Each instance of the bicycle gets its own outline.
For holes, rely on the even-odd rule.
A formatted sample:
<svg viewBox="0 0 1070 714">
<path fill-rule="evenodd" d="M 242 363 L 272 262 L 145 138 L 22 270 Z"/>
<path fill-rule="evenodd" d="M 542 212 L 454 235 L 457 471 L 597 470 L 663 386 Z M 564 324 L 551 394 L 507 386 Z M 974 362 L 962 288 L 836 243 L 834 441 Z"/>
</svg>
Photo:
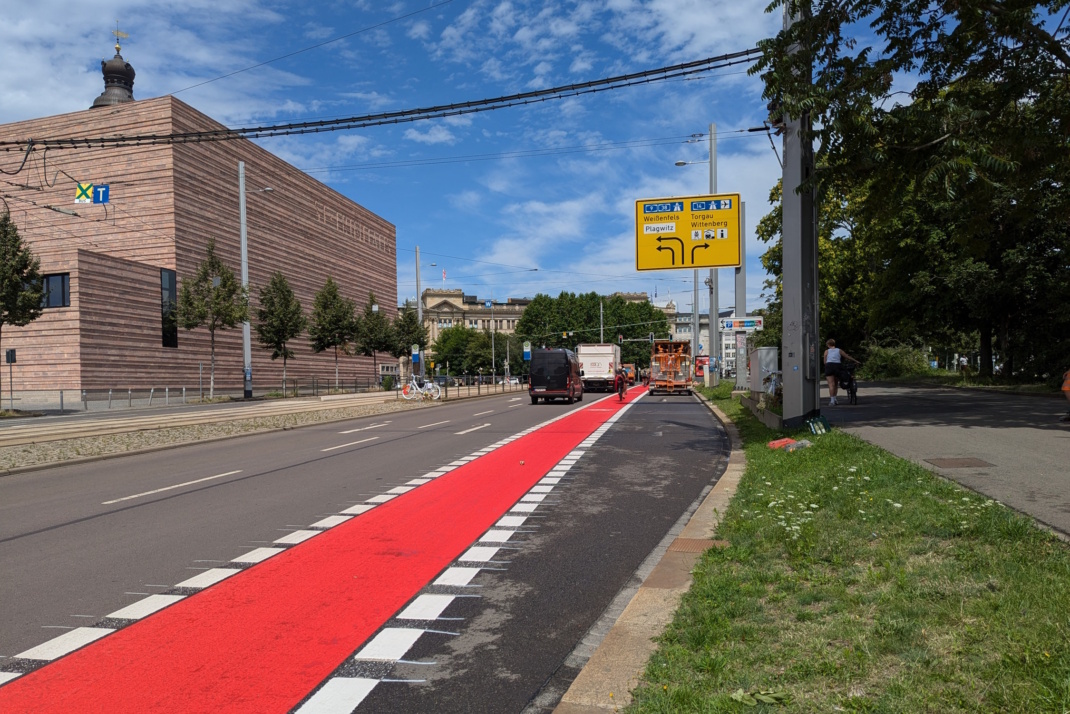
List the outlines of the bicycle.
<svg viewBox="0 0 1070 714">
<path fill-rule="evenodd" d="M 402 396 L 407 400 L 429 398 L 437 401 L 441 395 L 441 389 L 438 384 L 431 380 L 425 380 L 421 386 L 415 374 L 410 377 L 409 382 L 404 385 L 401 390 Z"/>
</svg>

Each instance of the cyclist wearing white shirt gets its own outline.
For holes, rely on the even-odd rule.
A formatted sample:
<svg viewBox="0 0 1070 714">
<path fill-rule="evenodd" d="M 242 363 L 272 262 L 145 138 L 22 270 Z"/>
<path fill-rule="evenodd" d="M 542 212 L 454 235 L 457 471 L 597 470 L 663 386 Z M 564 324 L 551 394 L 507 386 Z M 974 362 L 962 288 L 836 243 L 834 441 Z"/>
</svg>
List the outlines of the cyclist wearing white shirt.
<svg viewBox="0 0 1070 714">
<path fill-rule="evenodd" d="M 837 405 L 837 393 L 841 372 L 843 359 L 845 358 L 860 365 L 860 362 L 845 352 L 837 347 L 834 339 L 827 340 L 827 348 L 824 353 L 825 371 L 827 381 L 829 389 L 830 399 L 829 406 Z"/>
</svg>

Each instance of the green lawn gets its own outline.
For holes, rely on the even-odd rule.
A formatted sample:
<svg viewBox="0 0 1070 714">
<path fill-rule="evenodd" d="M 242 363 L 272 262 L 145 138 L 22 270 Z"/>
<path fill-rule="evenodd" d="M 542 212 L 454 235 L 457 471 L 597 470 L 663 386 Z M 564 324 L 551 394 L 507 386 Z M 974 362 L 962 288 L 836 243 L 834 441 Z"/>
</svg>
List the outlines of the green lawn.
<svg viewBox="0 0 1070 714">
<path fill-rule="evenodd" d="M 1065 544 L 999 504 L 944 482 L 925 470 L 843 433 L 794 435 L 815 442 L 813 447 L 788 453 L 768 449 L 765 443 L 782 435 L 764 428 L 734 401 L 715 400 L 739 425 L 747 453 L 747 471 L 717 534 L 732 545 L 706 553 L 695 569 L 693 584 L 650 662 L 629 711 L 638 712 L 999 712 L 1070 712 L 1070 551 Z M 747 705 L 731 698 L 740 688 L 746 693 L 764 691 L 787 695 L 788 703 Z"/>
</svg>

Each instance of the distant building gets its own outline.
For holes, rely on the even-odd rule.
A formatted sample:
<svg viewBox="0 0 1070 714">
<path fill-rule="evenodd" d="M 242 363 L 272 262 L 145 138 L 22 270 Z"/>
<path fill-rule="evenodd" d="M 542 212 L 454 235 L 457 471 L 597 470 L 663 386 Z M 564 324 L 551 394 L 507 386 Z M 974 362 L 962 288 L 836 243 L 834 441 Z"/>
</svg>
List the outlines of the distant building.
<svg viewBox="0 0 1070 714">
<path fill-rule="evenodd" d="M 206 386 L 210 354 L 208 330 L 179 330 L 168 317 L 181 282 L 195 274 L 210 236 L 216 239 L 217 254 L 240 277 L 238 163 L 245 162 L 249 277 L 254 309 L 258 290 L 276 269 L 285 275 L 308 313 L 315 294 L 330 274 L 344 295 L 362 306 L 371 290 L 393 317 L 396 294 L 396 235 L 392 224 L 249 141 L 241 139 L 215 142 L 148 144 L 115 148 L 82 147 L 0 151 L 0 193 L 21 235 L 40 259 L 48 290 L 42 316 L 25 327 L 4 327 L 2 347 L 18 349 L 13 376 L 15 391 L 196 387 L 202 364 Z M 225 127 L 172 96 L 133 101 L 134 70 L 118 53 L 102 65 L 106 89 L 88 110 L 0 126 L 0 141 L 157 135 L 221 130 Z M 216 388 L 241 389 L 243 361 L 241 328 L 216 332 Z M 289 378 L 334 377 L 333 353 L 312 354 L 304 335 L 291 343 L 298 356 L 287 364 Z M 253 331 L 253 388 L 275 387 L 281 379 L 282 363 L 257 345 Z M 372 380 L 372 358 L 345 358 L 342 372 L 346 379 Z M 90 185 L 109 188 L 108 203 L 80 202 L 79 187 L 97 197 Z"/>
<path fill-rule="evenodd" d="M 514 333 L 518 322 L 526 306 L 532 301 L 528 298 L 509 298 L 504 301 L 464 294 L 463 290 L 443 289 L 425 289 L 421 295 L 424 325 L 427 329 L 430 343 L 434 343 L 443 329 L 459 326 L 468 328 L 510 334 Z"/>
</svg>

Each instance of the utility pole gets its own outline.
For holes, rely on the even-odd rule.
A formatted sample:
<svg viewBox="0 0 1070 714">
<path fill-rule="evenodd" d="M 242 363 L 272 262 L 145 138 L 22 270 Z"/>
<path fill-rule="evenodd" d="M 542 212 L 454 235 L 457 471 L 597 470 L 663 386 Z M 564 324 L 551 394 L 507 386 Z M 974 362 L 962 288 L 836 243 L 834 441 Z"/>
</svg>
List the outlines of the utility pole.
<svg viewBox="0 0 1070 714">
<path fill-rule="evenodd" d="M 719 383 L 721 365 L 720 360 L 721 342 L 719 326 L 719 281 L 717 269 L 711 268 L 709 272 L 708 283 L 710 293 L 709 304 L 709 318 L 710 324 L 709 331 L 710 347 L 707 353 L 711 356 L 712 372 L 710 383 L 716 387 Z M 717 194 L 717 157 L 716 124 L 712 122 L 709 126 L 709 189 L 711 194 Z"/>
<path fill-rule="evenodd" d="M 416 294 L 418 322 L 421 328 L 423 327 L 423 319 L 422 300 L 420 276 L 420 250 L 418 244 L 415 248 L 416 287 L 417 295 Z M 421 354 L 419 361 L 419 375 L 422 379 L 424 375 L 424 360 Z"/>
<path fill-rule="evenodd" d="M 600 297 L 600 337 L 599 342 L 602 343 L 604 342 L 603 326 L 604 320 L 604 310 L 603 301 Z"/>
<path fill-rule="evenodd" d="M 782 271 L 783 323 L 781 361 L 783 376 L 783 424 L 789 428 L 800 426 L 805 420 L 820 414 L 818 278 L 817 224 L 813 188 L 800 191 L 799 187 L 813 178 L 814 166 L 810 113 L 804 111 L 800 117 L 784 117 L 784 153 L 782 191 L 782 225 L 783 259 Z M 797 18 L 788 14 L 789 3 L 785 8 L 784 24 L 787 28 Z M 799 12 L 809 16 L 809 0 L 799 4 Z M 811 70 L 807 67 L 805 81 L 812 81 Z M 798 52 L 800 48 L 794 47 L 789 51 Z"/>
<path fill-rule="evenodd" d="M 247 295 L 249 287 L 246 208 L 245 167 L 244 161 L 238 161 L 239 187 L 240 237 L 240 260 L 241 284 Z M 247 318 L 242 325 L 243 351 L 243 396 L 248 399 L 252 397 L 251 352 L 251 332 L 250 323 Z"/>
<path fill-rule="evenodd" d="M 746 291 L 746 234 L 745 203 L 741 203 L 740 267 L 735 270 L 735 303 L 734 310 L 737 318 L 747 318 Z M 736 339 L 735 356 L 735 385 L 737 389 L 746 388 L 747 384 L 746 366 L 748 355 L 739 349 L 738 339 Z"/>
</svg>

